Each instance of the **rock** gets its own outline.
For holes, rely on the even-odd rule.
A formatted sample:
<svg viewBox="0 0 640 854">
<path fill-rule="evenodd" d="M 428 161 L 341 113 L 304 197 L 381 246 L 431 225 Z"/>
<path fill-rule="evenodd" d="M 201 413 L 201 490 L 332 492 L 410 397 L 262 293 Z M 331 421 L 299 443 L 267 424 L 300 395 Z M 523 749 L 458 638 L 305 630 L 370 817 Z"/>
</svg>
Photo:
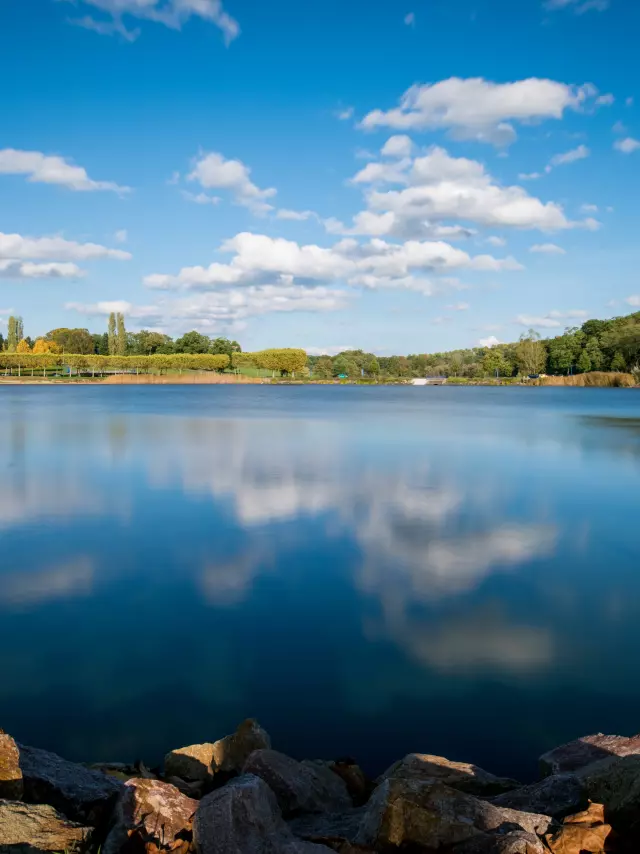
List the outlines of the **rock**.
<svg viewBox="0 0 640 854">
<path fill-rule="evenodd" d="M 572 774 L 563 774 L 555 776 L 547 777 L 536 783 L 518 788 L 509 792 L 490 798 L 490 802 L 496 806 L 549 815 L 556 819 L 560 819 L 587 806 L 588 799 L 584 785 L 580 778 Z"/>
<path fill-rule="evenodd" d="M 19 745 L 20 762 L 24 783 L 24 799 L 29 802 L 49 804 L 75 821 L 85 822 L 92 825 L 98 825 L 106 818 L 123 787 L 123 783 L 108 775 L 65 760 L 53 753 L 40 749 Z"/>
<path fill-rule="evenodd" d="M 621 758 L 613 757 L 590 766 L 586 769 L 582 778 L 586 790 L 592 801 L 603 804 L 607 820 L 619 834 L 630 835 L 637 839 L 640 847 L 640 756 L 629 756 Z"/>
<path fill-rule="evenodd" d="M 412 753 L 393 765 L 383 774 L 383 778 L 418 778 L 426 781 L 441 782 L 450 787 L 475 795 L 494 795 L 520 787 L 522 785 L 514 780 L 498 777 L 473 764 L 452 761 L 440 756 Z"/>
<path fill-rule="evenodd" d="M 523 831 L 515 831 L 503 835 L 498 833 L 494 834 L 484 834 L 460 845 L 455 846 L 453 850 L 454 854 L 549 854 L 548 850 L 537 836 Z"/>
<path fill-rule="evenodd" d="M 336 774 L 344 781 L 348 792 L 355 806 L 359 806 L 365 803 L 373 790 L 375 786 L 366 776 L 360 767 L 354 761 L 345 759 L 328 762 L 327 767 Z"/>
<path fill-rule="evenodd" d="M 330 849 L 295 837 L 282 818 L 275 796 L 265 782 L 258 777 L 248 774 L 234 779 L 226 785 L 204 797 L 198 806 L 193 825 L 194 840 L 198 854 L 329 854 Z"/>
<path fill-rule="evenodd" d="M 436 849 L 455 845 L 499 829 L 501 833 L 523 830 L 531 834 L 540 835 L 549 829 L 552 820 L 547 816 L 497 807 L 487 802 L 439 783 L 406 777 L 402 778 L 389 778 L 379 785 L 368 803 L 356 841 L 360 844 L 375 847 L 413 845 Z"/>
<path fill-rule="evenodd" d="M 190 798 L 198 800 L 203 796 L 202 784 L 198 782 L 188 782 L 178 777 L 166 777 L 165 781 L 179 790 L 183 794 Z"/>
<path fill-rule="evenodd" d="M 70 821 L 49 805 L 31 805 L 19 802 L 5 800 L 0 802 L 0 854 L 37 854 L 37 852 L 68 852 L 68 854 L 78 854 L 87 850 L 91 839 L 92 829 Z"/>
<path fill-rule="evenodd" d="M 622 757 L 631 755 L 640 754 L 640 734 L 630 737 L 611 735 L 596 734 L 584 737 L 555 748 L 542 755 L 539 760 L 542 772 L 545 775 L 576 771 L 597 762 L 613 756 Z"/>
<path fill-rule="evenodd" d="M 180 748 L 168 753 L 165 758 L 165 777 L 175 776 L 189 782 L 211 782 L 215 774 L 221 772 L 238 773 L 248 757 L 254 750 L 271 747 L 270 736 L 253 720 L 247 720 L 240 725 L 236 732 L 213 743 L 207 743 Z"/>
<path fill-rule="evenodd" d="M 604 854 L 605 842 L 611 831 L 611 826 L 604 823 L 604 807 L 600 804 L 590 804 L 589 808 L 577 814 L 565 818 L 563 826 L 555 832 L 546 834 L 544 838 L 548 847 L 553 854 Z"/>
<path fill-rule="evenodd" d="M 15 741 L 8 735 L 0 732 L 0 798 L 12 800 L 18 800 L 22 798 L 23 792 L 23 780 L 19 762 L 19 752 Z"/>
<path fill-rule="evenodd" d="M 143 778 L 133 778 L 126 783 L 116 806 L 113 825 L 102 850 L 104 854 L 115 854 L 126 849 L 149 854 L 160 852 L 174 852 L 178 854 L 187 854 L 191 844 L 193 819 L 198 803 L 180 793 L 174 786 L 155 780 Z"/>
<path fill-rule="evenodd" d="M 287 823 L 294 835 L 306 840 L 326 845 L 337 850 L 342 846 L 354 844 L 364 815 L 364 809 L 360 807 L 339 813 L 306 814 L 293 819 Z"/>
<path fill-rule="evenodd" d="M 300 762 L 274 750 L 256 750 L 248 758 L 243 769 L 243 773 L 256 775 L 265 781 L 274 793 L 282 813 L 286 817 L 298 814 L 331 811 L 337 812 L 349 808 L 353 805 L 344 781 L 322 763 Z"/>
</svg>

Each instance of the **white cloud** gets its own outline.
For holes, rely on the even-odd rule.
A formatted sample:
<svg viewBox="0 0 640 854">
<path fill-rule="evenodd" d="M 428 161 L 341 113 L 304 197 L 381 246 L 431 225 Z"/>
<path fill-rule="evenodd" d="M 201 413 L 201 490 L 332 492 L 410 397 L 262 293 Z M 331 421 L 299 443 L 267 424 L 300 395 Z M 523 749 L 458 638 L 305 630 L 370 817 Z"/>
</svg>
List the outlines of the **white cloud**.
<svg viewBox="0 0 640 854">
<path fill-rule="evenodd" d="M 610 0 L 545 0 L 544 7 L 550 11 L 554 11 L 571 8 L 578 16 L 589 11 L 604 11 L 608 9 L 610 5 Z"/>
<path fill-rule="evenodd" d="M 464 311 L 469 310 L 471 304 L 464 302 L 460 302 L 453 304 L 446 305 L 443 307 L 447 310 L 456 311 Z"/>
<path fill-rule="evenodd" d="M 387 157 L 402 158 L 412 156 L 414 145 L 410 137 L 406 135 L 394 135 L 389 138 L 381 150 L 381 155 Z"/>
<path fill-rule="evenodd" d="M 95 181 L 89 177 L 85 169 L 71 163 L 63 157 L 56 155 L 46 155 L 41 152 L 10 149 L 2 149 L 0 153 L 0 174 L 11 175 L 22 175 L 27 176 L 27 180 L 32 183 L 42 183 L 59 185 L 75 191 L 111 191 L 121 194 L 129 192 L 130 188 L 106 181 Z"/>
<path fill-rule="evenodd" d="M 177 275 L 153 274 L 145 278 L 144 283 L 152 289 L 217 289 L 235 286 L 274 285 L 281 287 L 338 282 L 361 288 L 404 288 L 428 294 L 435 290 L 433 283 L 424 277 L 425 273 L 447 273 L 453 270 L 464 269 L 484 271 L 517 270 L 522 268 L 514 258 L 497 259 L 489 255 L 473 256 L 443 241 L 408 241 L 402 244 L 394 244 L 376 238 L 362 244 L 354 239 L 344 239 L 329 248 L 312 244 L 304 245 L 282 238 L 244 232 L 223 243 L 220 251 L 233 254 L 230 264 L 215 262 L 206 267 L 187 267 L 179 271 Z"/>
<path fill-rule="evenodd" d="M 596 106 L 610 106 L 615 102 L 615 98 L 613 94 L 609 93 L 597 97 L 595 101 Z"/>
<path fill-rule="evenodd" d="M 596 204 L 590 204 L 586 203 L 581 206 L 580 210 L 584 213 L 597 213 L 599 209 Z"/>
<path fill-rule="evenodd" d="M 629 305 L 633 307 L 640 307 L 640 295 L 631 295 L 624 300 Z"/>
<path fill-rule="evenodd" d="M 353 350 L 355 349 L 354 345 L 332 345 L 327 347 L 306 347 L 304 348 L 308 355 L 315 356 L 322 356 L 326 355 L 330 356 L 334 356 L 342 352 Z"/>
<path fill-rule="evenodd" d="M 185 200 L 201 205 L 217 205 L 223 200 L 218 196 L 211 196 L 203 192 L 196 194 L 190 192 L 182 189 L 181 194 Z"/>
<path fill-rule="evenodd" d="M 627 133 L 627 127 L 621 121 L 617 121 L 612 127 L 612 132 L 616 134 L 623 134 Z"/>
<path fill-rule="evenodd" d="M 533 253 L 557 255 L 563 255 L 567 252 L 561 247 L 552 243 L 546 243 L 542 244 L 535 244 L 530 247 L 529 251 Z"/>
<path fill-rule="evenodd" d="M 309 210 L 303 211 L 299 211 L 287 209 L 279 209 L 276 214 L 277 219 L 292 221 L 305 221 L 317 216 L 314 212 Z"/>
<path fill-rule="evenodd" d="M 40 263 L 12 260 L 0 260 L 0 278 L 19 279 L 54 278 L 81 278 L 85 273 L 75 263 L 62 263 L 56 262 Z"/>
<path fill-rule="evenodd" d="M 478 342 L 478 346 L 487 348 L 491 348 L 502 343 L 500 341 L 496 336 L 492 335 L 485 338 L 481 338 Z"/>
<path fill-rule="evenodd" d="M 493 246 L 498 247 L 504 247 L 507 242 L 505 238 L 498 236 L 490 236 L 486 238 L 486 242 Z"/>
<path fill-rule="evenodd" d="M 126 243 L 128 239 L 128 233 L 126 229 L 119 229 L 114 234 L 114 240 L 119 243 Z"/>
<path fill-rule="evenodd" d="M 129 252 L 117 249 L 111 249 L 95 243 L 80 243 L 66 240 L 61 237 L 43 237 L 39 238 L 25 237 L 19 234 L 9 234 L 0 232 L 0 259 L 17 260 L 50 260 L 63 261 L 90 260 L 104 258 L 110 258 L 120 260 L 130 260 L 132 256 Z"/>
<path fill-rule="evenodd" d="M 134 41 L 141 31 L 128 29 L 124 21 L 125 15 L 138 19 L 154 21 L 172 29 L 178 30 L 192 17 L 198 17 L 215 25 L 222 31 L 226 45 L 234 40 L 241 32 L 236 20 L 225 11 L 221 0 L 67 0 L 74 3 L 81 2 L 82 7 L 91 6 L 110 16 L 106 19 L 95 19 L 90 16 L 70 20 L 75 24 L 103 35 L 120 35 L 128 41 Z"/>
<path fill-rule="evenodd" d="M 387 111 L 377 109 L 367 114 L 359 126 L 366 130 L 388 127 L 400 130 L 447 130 L 457 139 L 473 139 L 503 146 L 514 141 L 516 134 L 512 122 L 528 123 L 545 119 L 561 119 L 566 109 L 579 110 L 588 99 L 597 95 L 597 90 L 590 83 L 580 87 L 572 86 L 546 79 L 532 78 L 514 82 L 498 84 L 479 78 L 464 79 L 452 78 L 432 84 L 416 84 L 406 91 L 401 98 L 399 106 Z"/>
<path fill-rule="evenodd" d="M 342 121 L 346 121 L 350 120 L 353 116 L 355 111 L 353 106 L 349 106 L 344 108 L 339 109 L 335 114 L 336 118 Z"/>
<path fill-rule="evenodd" d="M 561 326 L 559 321 L 548 316 L 543 317 L 521 314 L 516 317 L 514 322 L 519 325 L 529 328 L 531 327 L 550 328 L 556 328 Z"/>
<path fill-rule="evenodd" d="M 551 159 L 546 171 L 550 171 L 551 168 L 572 163 L 590 156 L 590 151 L 588 147 L 582 144 L 576 148 L 566 152 L 555 155 Z"/>
<path fill-rule="evenodd" d="M 273 210 L 273 206 L 267 203 L 266 199 L 275 196 L 277 191 L 273 188 L 261 189 L 250 180 L 251 169 L 239 160 L 228 160 L 221 153 L 213 152 L 206 154 L 202 154 L 194 163 L 194 167 L 191 173 L 187 176 L 187 180 L 199 182 L 204 189 L 223 189 L 229 191 L 235 203 L 246 207 L 259 216 Z"/>
<path fill-rule="evenodd" d="M 464 158 L 453 158 L 441 147 L 432 147 L 425 155 L 391 162 L 370 163 L 352 179 L 359 184 L 400 184 L 403 189 L 388 191 L 373 188 L 364 192 L 368 209 L 357 214 L 349 228 L 334 220 L 324 221 L 329 232 L 404 237 L 434 236 L 433 224 L 445 220 L 463 220 L 486 226 L 504 226 L 549 231 L 580 227 L 595 230 L 600 226 L 593 218 L 573 223 L 567 219 L 561 206 L 553 202 L 543 202 L 518 186 L 500 186 L 480 162 Z"/>
<path fill-rule="evenodd" d="M 616 140 L 613 147 L 617 150 L 625 154 L 631 154 L 640 148 L 640 141 L 637 140 L 631 137 L 627 137 L 621 140 Z"/>
<path fill-rule="evenodd" d="M 517 178 L 522 181 L 528 181 L 537 180 L 543 177 L 542 173 L 536 172 L 530 173 L 520 173 Z"/>
<path fill-rule="evenodd" d="M 407 26 L 414 27 L 415 27 L 416 17 L 414 12 L 409 12 L 411 13 L 406 14 L 404 18 L 404 22 Z"/>
<path fill-rule="evenodd" d="M 549 311 L 548 317 L 552 318 L 561 319 L 584 319 L 588 317 L 588 312 L 584 310 L 579 310 L 575 309 L 573 310 L 565 311 L 563 312 L 555 310 Z"/>
</svg>

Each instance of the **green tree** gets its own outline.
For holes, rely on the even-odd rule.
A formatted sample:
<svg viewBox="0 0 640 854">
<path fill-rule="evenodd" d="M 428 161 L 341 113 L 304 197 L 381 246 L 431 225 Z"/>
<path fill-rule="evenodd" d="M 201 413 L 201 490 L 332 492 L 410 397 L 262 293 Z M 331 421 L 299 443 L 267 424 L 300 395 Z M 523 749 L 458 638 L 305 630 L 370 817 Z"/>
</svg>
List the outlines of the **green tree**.
<svg viewBox="0 0 640 854">
<path fill-rule="evenodd" d="M 194 330 L 187 333 L 175 341 L 174 350 L 176 354 L 203 354 L 208 353 L 211 345 L 210 339 L 206 336 Z"/>
<path fill-rule="evenodd" d="M 2 352 L 5 348 L 5 341 L 3 336 L 1 332 L 0 335 L 0 352 Z"/>
<path fill-rule="evenodd" d="M 333 375 L 333 363 L 331 358 L 327 356 L 322 356 L 316 360 L 313 366 L 313 376 L 323 379 L 330 379 Z"/>
<path fill-rule="evenodd" d="M 498 348 L 494 348 L 487 350 L 482 361 L 482 368 L 485 376 L 511 376 L 513 371 L 511 363 L 506 359 L 502 350 Z"/>
<path fill-rule="evenodd" d="M 622 353 L 618 351 L 615 354 L 611 362 L 611 371 L 618 372 L 625 372 L 627 369 L 627 364 L 625 359 Z"/>
<path fill-rule="evenodd" d="M 234 354 L 242 352 L 240 346 L 237 341 L 232 341 L 222 336 L 211 341 L 209 351 L 212 355 L 219 355 L 226 354 L 231 359 Z"/>
<path fill-rule="evenodd" d="M 371 377 L 376 376 L 380 373 L 380 366 L 378 361 L 375 356 L 371 355 L 364 364 L 363 368 L 366 374 Z"/>
<path fill-rule="evenodd" d="M 536 375 L 543 371 L 547 360 L 547 354 L 545 346 L 541 340 L 539 335 L 534 329 L 529 329 L 528 333 L 523 333 L 520 338 L 516 350 L 516 357 L 518 366 L 521 372 L 526 375 Z"/>
<path fill-rule="evenodd" d="M 93 336 L 85 329 L 77 328 L 73 329 L 65 328 L 58 328 L 48 332 L 45 336 L 45 340 L 54 342 L 66 353 L 87 355 L 93 353 L 95 346 Z"/>
<path fill-rule="evenodd" d="M 591 371 L 592 367 L 591 360 L 588 353 L 585 348 L 580 354 L 577 361 L 577 368 L 579 372 L 584 373 Z"/>
<path fill-rule="evenodd" d="M 127 336 L 124 315 L 121 313 L 117 313 L 116 318 L 117 329 L 116 338 L 116 354 L 119 356 L 124 356 L 127 352 Z"/>
<path fill-rule="evenodd" d="M 17 347 L 19 343 L 24 337 L 23 321 L 20 316 L 10 316 L 8 319 L 8 328 L 7 347 L 8 351 L 12 353 L 16 352 Z"/>
<path fill-rule="evenodd" d="M 113 356 L 117 354 L 117 347 L 116 314 L 112 312 L 109 316 L 108 323 L 108 355 Z"/>
</svg>

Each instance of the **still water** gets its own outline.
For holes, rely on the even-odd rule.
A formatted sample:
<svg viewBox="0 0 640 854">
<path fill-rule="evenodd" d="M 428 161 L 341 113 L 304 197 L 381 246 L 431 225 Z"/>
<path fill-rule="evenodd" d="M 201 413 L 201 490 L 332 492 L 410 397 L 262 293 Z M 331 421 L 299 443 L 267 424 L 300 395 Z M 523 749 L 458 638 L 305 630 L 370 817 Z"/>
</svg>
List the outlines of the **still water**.
<svg viewBox="0 0 640 854">
<path fill-rule="evenodd" d="M 0 726 L 17 738 L 79 760 L 159 760 L 170 747 L 219 738 L 246 716 L 258 717 L 280 750 L 299 757 L 354 756 L 372 773 L 414 749 L 474 761 L 500 774 L 533 775 L 537 754 L 558 743 L 592 731 L 635 733 L 640 727 L 640 393 L 626 390 L 207 386 L 203 387 L 1 387 L 0 397 Z"/>
</svg>

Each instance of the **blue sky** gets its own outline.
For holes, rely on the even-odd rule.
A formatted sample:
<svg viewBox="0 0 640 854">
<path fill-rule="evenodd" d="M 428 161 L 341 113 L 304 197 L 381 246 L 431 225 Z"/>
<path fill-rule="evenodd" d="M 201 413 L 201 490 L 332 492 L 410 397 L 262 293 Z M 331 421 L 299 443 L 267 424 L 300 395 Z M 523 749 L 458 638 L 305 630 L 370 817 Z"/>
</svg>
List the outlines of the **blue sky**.
<svg viewBox="0 0 640 854">
<path fill-rule="evenodd" d="M 588 317 L 621 314 L 640 306 L 636 203 L 640 189 L 640 72 L 636 58 L 640 8 L 627 0 L 362 0 L 309 4 L 286 0 L 137 0 L 6 0 L 0 12 L 0 71 L 5 82 L 0 130 L 0 332 L 10 310 L 24 315 L 25 331 L 34 337 L 61 325 L 103 330 L 109 310 L 124 309 L 129 329 L 156 328 L 174 335 L 190 329 L 237 337 L 246 349 L 299 345 L 313 352 L 359 346 L 377 352 L 428 352 L 494 340 L 513 340 L 530 325 L 549 336 Z"/>
</svg>

